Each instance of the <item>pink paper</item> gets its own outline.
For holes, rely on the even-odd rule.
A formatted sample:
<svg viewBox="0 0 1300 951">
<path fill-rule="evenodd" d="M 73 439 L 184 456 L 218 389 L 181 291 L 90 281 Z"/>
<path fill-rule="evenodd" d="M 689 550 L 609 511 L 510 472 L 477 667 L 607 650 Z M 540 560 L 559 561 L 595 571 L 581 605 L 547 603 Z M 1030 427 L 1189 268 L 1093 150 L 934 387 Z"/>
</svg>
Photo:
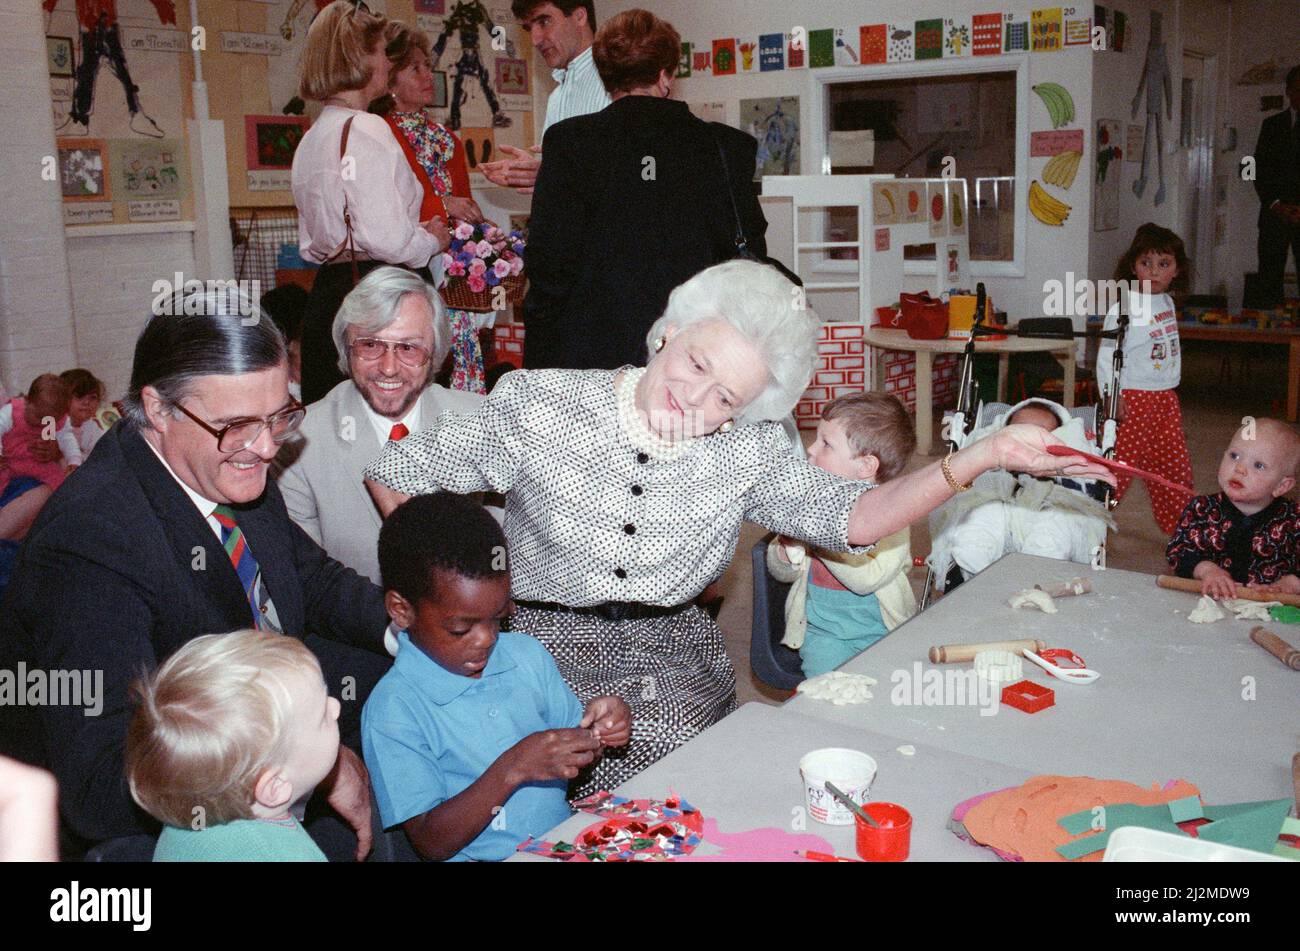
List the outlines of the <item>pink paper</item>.
<svg viewBox="0 0 1300 951">
<path fill-rule="evenodd" d="M 715 819 L 705 818 L 703 831 L 704 841 L 722 849 L 721 854 L 703 855 L 697 850 L 689 855 L 677 858 L 675 862 L 780 862 L 807 861 L 796 855 L 796 851 L 834 854 L 835 850 L 825 839 L 811 834 L 795 834 L 776 827 L 770 827 L 729 834 L 720 832 Z"/>
<path fill-rule="evenodd" d="M 1084 134 L 1082 129 L 1065 129 L 1061 130 L 1036 131 L 1031 133 L 1031 157 L 1047 157 L 1054 156 L 1067 151 L 1077 151 L 1082 152 L 1084 147 Z"/>
</svg>

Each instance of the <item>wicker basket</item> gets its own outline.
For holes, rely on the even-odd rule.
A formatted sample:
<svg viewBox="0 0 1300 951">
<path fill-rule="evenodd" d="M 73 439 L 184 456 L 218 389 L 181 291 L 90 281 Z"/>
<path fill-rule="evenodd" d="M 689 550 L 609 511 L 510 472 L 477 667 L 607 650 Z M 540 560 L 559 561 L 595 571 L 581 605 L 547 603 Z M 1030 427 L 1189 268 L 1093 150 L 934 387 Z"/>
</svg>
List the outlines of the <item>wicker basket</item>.
<svg viewBox="0 0 1300 951">
<path fill-rule="evenodd" d="M 494 310 L 493 299 L 496 288 L 489 287 L 477 293 L 470 290 L 466 276 L 448 277 L 440 291 L 444 301 L 449 308 L 475 312 L 489 312 Z M 524 299 L 527 281 L 524 274 L 505 277 L 499 285 L 505 289 L 507 304 L 512 307 L 519 307 Z"/>
</svg>

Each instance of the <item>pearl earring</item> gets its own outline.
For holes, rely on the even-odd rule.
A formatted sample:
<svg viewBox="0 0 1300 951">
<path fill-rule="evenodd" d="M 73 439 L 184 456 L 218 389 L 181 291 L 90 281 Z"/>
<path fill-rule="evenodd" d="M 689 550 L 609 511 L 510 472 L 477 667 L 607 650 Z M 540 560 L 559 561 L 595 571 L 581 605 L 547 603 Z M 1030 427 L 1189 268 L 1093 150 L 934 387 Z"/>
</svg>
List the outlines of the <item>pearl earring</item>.
<svg viewBox="0 0 1300 951">
<path fill-rule="evenodd" d="M 734 420 L 728 419 L 719 426 L 717 431 L 724 434 L 730 432 L 735 426 Z"/>
<path fill-rule="evenodd" d="M 662 351 L 666 343 L 666 340 L 664 336 L 660 336 L 654 341 L 653 348 L 656 353 Z"/>
</svg>

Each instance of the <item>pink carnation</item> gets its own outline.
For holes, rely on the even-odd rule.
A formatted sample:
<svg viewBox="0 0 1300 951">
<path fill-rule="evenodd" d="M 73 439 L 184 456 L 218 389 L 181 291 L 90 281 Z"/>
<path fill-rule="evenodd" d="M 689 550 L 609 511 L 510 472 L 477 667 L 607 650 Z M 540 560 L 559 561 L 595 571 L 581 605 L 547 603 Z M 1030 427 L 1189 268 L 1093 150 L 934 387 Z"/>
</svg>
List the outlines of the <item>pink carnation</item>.
<svg viewBox="0 0 1300 951">
<path fill-rule="evenodd" d="M 455 228 L 453 235 L 454 237 L 460 240 L 467 240 L 473 236 L 474 230 L 473 225 L 463 222 Z"/>
<path fill-rule="evenodd" d="M 493 271 L 498 278 L 505 278 L 511 274 L 511 264 L 507 261 L 503 259 L 498 259 L 493 266 Z"/>
<path fill-rule="evenodd" d="M 476 258 L 469 265 L 469 275 L 481 277 L 486 271 L 486 263 L 481 259 Z"/>
<path fill-rule="evenodd" d="M 465 266 L 462 262 L 454 261 L 446 266 L 446 272 L 448 276 L 464 276 L 466 272 Z"/>
<path fill-rule="evenodd" d="M 511 276 L 517 276 L 524 270 L 524 263 L 522 258 L 516 257 L 509 262 Z"/>
<path fill-rule="evenodd" d="M 476 256 L 482 258 L 486 258 L 492 255 L 494 249 L 491 243 L 487 239 L 479 242 L 475 251 Z"/>
<path fill-rule="evenodd" d="M 482 277 L 471 274 L 467 280 L 468 285 L 471 291 L 475 293 L 482 293 L 487 287 L 486 281 Z"/>
</svg>

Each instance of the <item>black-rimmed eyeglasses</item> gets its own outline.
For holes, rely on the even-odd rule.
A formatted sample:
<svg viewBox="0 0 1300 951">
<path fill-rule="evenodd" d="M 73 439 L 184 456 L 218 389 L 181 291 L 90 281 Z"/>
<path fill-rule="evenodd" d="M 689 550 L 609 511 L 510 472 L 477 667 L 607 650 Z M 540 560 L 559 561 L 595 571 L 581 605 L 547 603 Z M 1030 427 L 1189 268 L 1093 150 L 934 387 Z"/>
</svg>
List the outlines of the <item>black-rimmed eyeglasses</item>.
<svg viewBox="0 0 1300 951">
<path fill-rule="evenodd" d="M 219 451 L 226 453 L 240 452 L 254 444 L 265 429 L 269 428 L 273 441 L 277 444 L 282 443 L 301 426 L 306 414 L 305 406 L 295 400 L 289 407 L 265 418 L 255 418 L 237 419 L 219 429 L 213 426 L 178 403 L 174 404 L 182 413 L 216 438 Z"/>
</svg>

